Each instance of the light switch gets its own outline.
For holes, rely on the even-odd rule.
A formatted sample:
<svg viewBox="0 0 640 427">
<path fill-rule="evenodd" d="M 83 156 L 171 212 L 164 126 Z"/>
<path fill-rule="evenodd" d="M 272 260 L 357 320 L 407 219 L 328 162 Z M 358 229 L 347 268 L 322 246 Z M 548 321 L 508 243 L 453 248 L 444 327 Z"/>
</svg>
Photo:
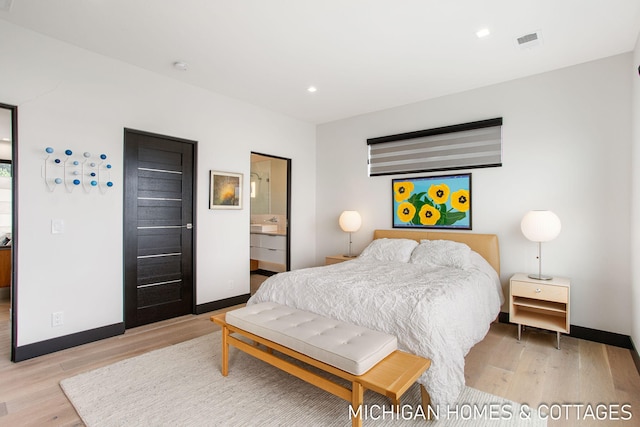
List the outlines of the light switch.
<svg viewBox="0 0 640 427">
<path fill-rule="evenodd" d="M 60 219 L 52 219 L 51 222 L 51 233 L 54 234 L 59 234 L 64 232 L 64 220 Z"/>
</svg>

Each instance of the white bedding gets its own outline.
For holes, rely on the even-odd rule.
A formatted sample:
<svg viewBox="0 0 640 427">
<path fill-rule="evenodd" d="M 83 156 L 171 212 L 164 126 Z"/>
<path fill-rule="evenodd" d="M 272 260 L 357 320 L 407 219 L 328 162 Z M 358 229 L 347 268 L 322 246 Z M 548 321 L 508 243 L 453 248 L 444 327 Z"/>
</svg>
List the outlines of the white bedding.
<svg viewBox="0 0 640 427">
<path fill-rule="evenodd" d="M 432 366 L 418 381 L 426 387 L 434 405 L 447 405 L 455 402 L 464 385 L 464 355 L 487 334 L 490 324 L 496 317 L 504 300 L 498 276 L 479 255 L 474 253 L 473 264 L 462 269 L 411 263 L 360 258 L 329 266 L 310 268 L 278 274 L 267 279 L 247 304 L 271 301 L 398 336 L 398 348 L 432 359 Z"/>
</svg>

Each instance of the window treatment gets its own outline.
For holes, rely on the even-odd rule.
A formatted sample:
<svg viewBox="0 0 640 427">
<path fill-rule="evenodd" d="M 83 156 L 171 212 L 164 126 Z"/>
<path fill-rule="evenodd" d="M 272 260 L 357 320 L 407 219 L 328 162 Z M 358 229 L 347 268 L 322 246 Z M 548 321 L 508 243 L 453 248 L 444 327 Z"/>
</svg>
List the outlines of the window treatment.
<svg viewBox="0 0 640 427">
<path fill-rule="evenodd" d="M 418 172 L 502 166 L 502 118 L 498 118 L 475 122 L 383 137 L 368 139 L 368 154 L 369 176 L 374 176 Z"/>
</svg>

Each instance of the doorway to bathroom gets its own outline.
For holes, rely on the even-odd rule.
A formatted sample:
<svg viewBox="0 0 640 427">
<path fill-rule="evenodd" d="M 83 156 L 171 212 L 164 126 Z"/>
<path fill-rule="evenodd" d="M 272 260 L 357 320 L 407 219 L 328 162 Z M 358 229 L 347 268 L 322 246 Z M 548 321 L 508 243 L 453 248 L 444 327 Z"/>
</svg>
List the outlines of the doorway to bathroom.
<svg viewBox="0 0 640 427">
<path fill-rule="evenodd" d="M 254 275 L 267 276 L 277 273 L 290 270 L 290 252 L 291 230 L 290 218 L 291 210 L 291 159 L 261 153 L 251 152 L 250 190 L 250 268 L 252 275 L 252 283 L 261 281 Z"/>
</svg>

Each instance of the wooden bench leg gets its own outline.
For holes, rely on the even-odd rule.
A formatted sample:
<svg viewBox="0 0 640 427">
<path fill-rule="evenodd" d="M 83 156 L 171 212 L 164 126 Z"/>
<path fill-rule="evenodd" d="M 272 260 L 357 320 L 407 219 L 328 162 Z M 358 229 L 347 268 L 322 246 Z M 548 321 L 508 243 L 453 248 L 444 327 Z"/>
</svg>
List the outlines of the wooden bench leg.
<svg viewBox="0 0 640 427">
<path fill-rule="evenodd" d="M 353 381 L 352 384 L 352 400 L 351 405 L 354 413 L 358 415 L 352 418 L 352 427 L 362 427 L 362 413 L 365 409 L 363 403 L 363 399 L 364 389 L 361 383 Z"/>
<path fill-rule="evenodd" d="M 428 420 L 431 420 L 431 416 L 430 405 L 431 402 L 430 395 L 422 384 L 420 384 L 421 398 L 422 408 L 424 413 Z"/>
<path fill-rule="evenodd" d="M 397 413 L 399 413 L 400 409 L 400 398 L 390 398 L 392 407 L 394 412 Z"/>
<path fill-rule="evenodd" d="M 222 326 L 222 375 L 227 377 L 228 373 L 228 365 L 229 345 L 227 339 L 229 335 L 229 330 L 227 326 Z"/>
</svg>

